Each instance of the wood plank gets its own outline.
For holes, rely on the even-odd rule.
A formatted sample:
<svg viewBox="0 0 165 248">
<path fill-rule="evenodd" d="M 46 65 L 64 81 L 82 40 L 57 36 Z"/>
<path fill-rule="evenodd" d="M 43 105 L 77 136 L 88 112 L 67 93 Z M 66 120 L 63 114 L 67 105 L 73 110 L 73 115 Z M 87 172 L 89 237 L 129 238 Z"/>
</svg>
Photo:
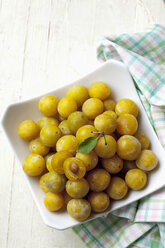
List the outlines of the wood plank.
<svg viewBox="0 0 165 248">
<path fill-rule="evenodd" d="M 21 1 L 14 0 L 12 1 L 1 1 L 0 18 L 0 52 L 1 56 L 0 61 L 0 112 L 2 112 L 6 105 L 12 102 L 19 100 L 21 95 L 22 83 L 21 77 L 22 73 L 22 63 L 23 57 L 22 52 L 24 45 L 24 36 L 26 28 L 26 12 L 27 10 L 26 3 L 22 4 Z M 0 178 L 0 195 L 1 199 L 0 204 L 0 224 L 0 247 L 8 247 L 9 243 L 9 239 L 11 215 L 11 211 L 13 198 L 12 196 L 14 179 L 15 169 L 15 160 L 14 156 L 2 134 L 0 131 L 0 143 L 1 141 L 0 158 L 1 169 Z M 18 16 L 18 11 L 22 14 Z"/>
<path fill-rule="evenodd" d="M 146 10 L 146 11 L 150 12 L 150 14 L 152 17 L 153 22 L 158 24 L 165 25 L 165 4 L 164 0 L 154 1 L 152 1 L 152 5 L 150 1 L 151 0 L 144 0 L 143 5 Z"/>
</svg>

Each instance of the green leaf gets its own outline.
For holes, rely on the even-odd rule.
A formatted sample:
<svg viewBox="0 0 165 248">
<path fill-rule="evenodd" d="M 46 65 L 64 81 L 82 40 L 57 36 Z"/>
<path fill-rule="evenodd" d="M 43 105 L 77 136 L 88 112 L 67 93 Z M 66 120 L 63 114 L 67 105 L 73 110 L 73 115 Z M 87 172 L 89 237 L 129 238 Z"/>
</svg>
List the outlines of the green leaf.
<svg viewBox="0 0 165 248">
<path fill-rule="evenodd" d="M 86 153 L 88 153 L 93 150 L 97 143 L 97 137 L 89 137 L 82 142 L 80 144 L 77 150 L 77 152 L 85 154 Z"/>
</svg>

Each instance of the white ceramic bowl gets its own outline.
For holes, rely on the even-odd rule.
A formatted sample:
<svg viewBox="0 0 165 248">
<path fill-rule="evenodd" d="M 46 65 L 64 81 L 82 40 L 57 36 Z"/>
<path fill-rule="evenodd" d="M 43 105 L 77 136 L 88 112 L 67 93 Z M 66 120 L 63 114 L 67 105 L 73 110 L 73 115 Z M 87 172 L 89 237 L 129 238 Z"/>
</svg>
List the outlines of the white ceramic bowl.
<svg viewBox="0 0 165 248">
<path fill-rule="evenodd" d="M 44 95 L 53 94 L 60 98 L 64 97 L 71 85 L 80 84 L 89 87 L 92 82 L 97 81 L 102 81 L 107 83 L 111 90 L 111 96 L 117 101 L 122 98 L 129 98 L 136 102 L 139 109 L 140 129 L 145 132 L 150 139 L 151 143 L 151 149 L 157 154 L 159 161 L 159 166 L 157 169 L 150 173 L 147 187 L 141 191 L 131 191 L 126 199 L 114 202 L 107 211 L 102 214 L 93 214 L 89 220 L 91 220 L 116 210 L 141 198 L 157 190 L 165 185 L 164 174 L 165 176 L 165 153 L 150 123 L 139 98 L 136 92 L 134 84 L 131 77 L 126 68 L 122 63 L 111 60 L 103 64 L 94 71 L 78 80 L 61 88 L 56 89 L 50 92 L 45 92 Z M 17 130 L 19 125 L 23 120 L 30 119 L 36 121 L 41 117 L 41 113 L 39 112 L 38 105 L 39 99 L 43 96 L 41 96 L 28 100 L 12 104 L 7 107 L 2 116 L 2 124 L 3 130 L 16 156 L 20 162 L 20 167 L 23 160 L 29 153 L 28 144 L 29 143 L 19 138 Z M 44 205 L 43 200 L 45 194 L 41 189 L 39 185 L 39 178 L 29 177 L 24 174 L 23 170 L 22 170 L 43 220 L 46 224 L 54 228 L 62 230 L 79 224 L 81 223 L 70 217 L 67 212 L 52 213 L 47 210 Z"/>
</svg>

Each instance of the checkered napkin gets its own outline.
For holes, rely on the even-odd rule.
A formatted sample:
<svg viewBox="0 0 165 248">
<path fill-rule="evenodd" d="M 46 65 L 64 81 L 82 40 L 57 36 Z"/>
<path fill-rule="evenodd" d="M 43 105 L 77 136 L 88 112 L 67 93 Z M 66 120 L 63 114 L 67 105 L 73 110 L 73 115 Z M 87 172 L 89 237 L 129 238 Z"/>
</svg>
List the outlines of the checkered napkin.
<svg viewBox="0 0 165 248">
<path fill-rule="evenodd" d="M 142 102 L 150 120 L 154 128 L 163 147 L 165 148 L 165 27 L 156 24 L 152 29 L 145 32 L 130 35 L 125 33 L 118 36 L 109 36 L 101 38 L 99 47 L 97 51 L 99 60 L 104 61 L 111 59 L 115 59 L 121 61 L 126 65 L 136 84 L 137 92 Z M 165 248 L 165 187 L 155 193 L 146 197 L 139 201 L 113 212 L 103 219 L 103 217 L 78 226 L 73 229 L 78 236 L 80 237 L 87 247 L 96 248 L 124 248 L 130 246 L 130 247 L 151 248 Z"/>
</svg>

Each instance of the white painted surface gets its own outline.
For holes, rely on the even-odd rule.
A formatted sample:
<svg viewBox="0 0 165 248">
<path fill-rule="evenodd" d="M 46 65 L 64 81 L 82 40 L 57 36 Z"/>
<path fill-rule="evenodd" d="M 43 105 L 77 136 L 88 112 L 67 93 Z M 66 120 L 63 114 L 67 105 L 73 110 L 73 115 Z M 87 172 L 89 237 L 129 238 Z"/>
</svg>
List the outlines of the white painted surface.
<svg viewBox="0 0 165 248">
<path fill-rule="evenodd" d="M 142 30 L 155 23 L 165 24 L 165 6 L 162 0 L 51 0 L 0 0 L 0 114 L 6 105 L 17 100 L 31 97 L 53 89 L 59 84 L 64 84 L 94 69 L 98 64 L 95 54 L 95 50 L 98 38 L 105 34 L 127 32 L 134 32 Z M 77 236 L 70 230 L 59 232 L 44 225 L 39 214 L 16 161 L 13 154 L 0 129 L 0 230 L 0 248 L 75 248 L 84 246 Z"/>
</svg>

